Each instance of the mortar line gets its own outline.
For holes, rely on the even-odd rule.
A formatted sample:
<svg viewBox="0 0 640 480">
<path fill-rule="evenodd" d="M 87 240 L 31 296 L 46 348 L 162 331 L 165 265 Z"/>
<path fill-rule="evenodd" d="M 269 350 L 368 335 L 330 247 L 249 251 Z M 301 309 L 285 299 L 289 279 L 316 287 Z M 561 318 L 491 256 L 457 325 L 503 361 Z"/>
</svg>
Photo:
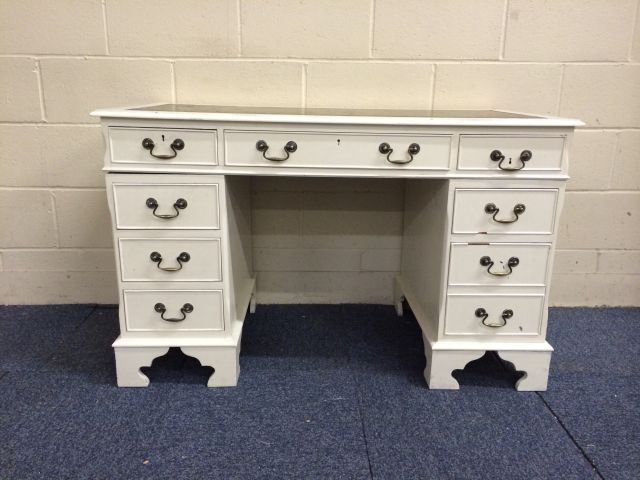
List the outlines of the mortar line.
<svg viewBox="0 0 640 480">
<path fill-rule="evenodd" d="M 102 6 L 102 15 L 104 34 L 106 56 L 110 56 L 109 36 L 108 29 L 108 22 L 107 13 L 106 0 L 102 0 L 101 4 Z"/>
<path fill-rule="evenodd" d="M 556 106 L 556 115 L 560 115 L 561 108 L 562 104 L 562 100 L 564 84 L 565 76 L 566 65 L 562 64 L 561 66 L 560 75 L 558 95 L 558 98 Z"/>
<path fill-rule="evenodd" d="M 376 0 L 371 0 L 370 10 L 369 33 L 369 40 L 368 38 L 369 46 L 368 44 L 369 50 L 369 58 L 374 58 L 374 42 L 375 20 L 375 14 Z"/>
<path fill-rule="evenodd" d="M 41 116 L 43 122 L 47 124 L 47 117 L 45 105 L 44 91 L 42 75 L 42 67 L 39 59 L 35 59 L 36 69 L 36 73 L 38 88 Z"/>
<path fill-rule="evenodd" d="M 237 0 L 236 6 L 237 10 L 237 43 L 238 53 L 237 57 L 242 57 L 243 54 L 242 45 L 242 0 Z"/>
<path fill-rule="evenodd" d="M 502 21 L 501 30 L 500 48 L 499 55 L 499 60 L 504 60 L 505 53 L 506 47 L 506 39 L 508 24 L 508 13 L 510 5 L 510 1 L 506 0 L 504 6 Z"/>
</svg>

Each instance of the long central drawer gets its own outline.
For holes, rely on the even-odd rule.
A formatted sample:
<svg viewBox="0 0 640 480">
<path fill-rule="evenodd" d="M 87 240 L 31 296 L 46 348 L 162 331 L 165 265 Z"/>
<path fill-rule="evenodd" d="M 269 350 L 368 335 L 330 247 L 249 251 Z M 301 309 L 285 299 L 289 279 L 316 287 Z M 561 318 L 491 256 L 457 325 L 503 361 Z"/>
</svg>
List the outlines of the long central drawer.
<svg viewBox="0 0 640 480">
<path fill-rule="evenodd" d="M 225 131 L 225 164 L 232 166 L 267 166 L 333 168 L 420 169 L 446 170 L 449 168 L 451 141 L 451 135 L 404 135 L 294 132 L 267 131 Z"/>
</svg>

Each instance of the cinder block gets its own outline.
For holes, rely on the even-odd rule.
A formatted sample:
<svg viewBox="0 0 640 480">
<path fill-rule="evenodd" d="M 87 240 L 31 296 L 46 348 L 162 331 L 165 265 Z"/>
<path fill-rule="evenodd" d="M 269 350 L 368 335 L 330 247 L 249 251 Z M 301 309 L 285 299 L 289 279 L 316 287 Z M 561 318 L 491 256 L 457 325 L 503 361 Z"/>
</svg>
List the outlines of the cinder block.
<svg viewBox="0 0 640 480">
<path fill-rule="evenodd" d="M 102 171 L 104 145 L 100 128 L 96 126 L 6 125 L 0 125 L 0 185 L 5 186 L 104 186 L 104 175 Z"/>
<path fill-rule="evenodd" d="M 112 247 L 113 243 L 110 216 L 106 199 L 106 192 L 102 190 L 56 190 L 54 194 L 59 235 L 60 247 Z"/>
<path fill-rule="evenodd" d="M 99 271 L 89 272 L 63 272 L 59 271 L 49 272 L 10 272 L 0 272 L 0 298 L 7 304 L 45 304 L 88 303 L 114 304 L 119 302 L 117 287 L 116 273 Z"/>
<path fill-rule="evenodd" d="M 616 189 L 640 190 L 640 131 L 634 130 L 626 130 L 618 133 L 618 144 L 615 159 L 611 184 L 611 188 Z"/>
<path fill-rule="evenodd" d="M 633 274 L 640 275 L 640 250 L 603 250 L 599 252 L 598 263 L 598 273 L 615 274 Z M 640 248 L 640 242 L 635 246 Z"/>
<path fill-rule="evenodd" d="M 168 61 L 110 59 L 45 58 L 41 60 L 45 106 L 48 120 L 52 122 L 85 123 L 99 121 L 88 114 L 93 110 L 102 107 L 112 107 L 116 105 L 135 105 L 157 103 L 170 103 L 172 98 L 171 66 Z"/>
<path fill-rule="evenodd" d="M 505 0 L 486 0 L 482 2 L 470 2 L 463 0 L 406 0 L 400 3 L 393 0 L 376 0 L 375 6 L 373 57 L 384 58 L 464 59 L 499 59 Z"/>
<path fill-rule="evenodd" d="M 45 190 L 0 190 L 0 241 L 0 245 L 5 248 L 14 247 L 56 247 L 56 238 L 51 193 Z"/>
<path fill-rule="evenodd" d="M 289 192 L 258 192 L 254 191 L 252 195 L 252 243 L 254 248 L 294 248 L 300 245 L 300 216 L 301 195 Z"/>
<path fill-rule="evenodd" d="M 314 272 L 349 271 L 360 271 L 360 250 L 350 249 L 294 249 L 272 248 L 258 248 L 253 251 L 253 262 L 254 270 L 261 271 L 295 272 L 306 271 Z"/>
<path fill-rule="evenodd" d="M 171 0 L 120 0 L 106 2 L 110 51 L 112 55 L 176 57 L 183 56 L 213 56 L 224 57 L 237 55 L 239 46 L 237 0 L 182 0 L 178 2 Z"/>
<path fill-rule="evenodd" d="M 364 271 L 391 272 L 399 273 L 401 265 L 401 249 L 376 249 L 363 251 L 361 257 L 361 270 Z"/>
<path fill-rule="evenodd" d="M 306 248 L 359 248 L 363 249 L 380 248 L 401 248 L 403 217 L 403 197 L 394 193 L 336 193 L 330 195 L 312 192 L 303 194 L 301 229 L 301 245 Z"/>
<path fill-rule="evenodd" d="M 564 116 L 578 118 L 593 126 L 624 127 L 640 127 L 640 87 L 640 65 L 566 65 L 562 91 L 560 114 Z"/>
<path fill-rule="evenodd" d="M 433 64 L 376 63 L 358 63 L 354 62 L 336 63 L 310 63 L 307 70 L 307 105 L 311 107 L 350 108 L 384 108 L 427 109 L 431 107 L 431 96 L 433 76 Z"/>
<path fill-rule="evenodd" d="M 369 54 L 369 44 L 370 0 L 327 0 L 320 2 L 301 0 L 294 2 L 267 2 L 260 0 L 242 0 L 241 5 L 242 39 L 242 56 L 258 57 L 339 58 L 366 58 Z"/>
<path fill-rule="evenodd" d="M 437 64 L 434 105 L 434 109 L 498 109 L 540 114 L 556 114 L 559 91 L 561 69 L 560 65 L 524 64 Z"/>
<path fill-rule="evenodd" d="M 392 304 L 393 282 L 396 274 L 389 272 L 257 272 L 257 281 L 258 303 L 368 303 L 387 304 Z"/>
<path fill-rule="evenodd" d="M 567 192 L 559 228 L 558 247 L 564 249 L 637 249 L 640 233 L 640 192 L 635 193 L 617 192 Z"/>
<path fill-rule="evenodd" d="M 0 125 L 0 171 L 0 186 L 47 186 L 46 164 L 45 160 L 41 154 L 43 146 L 39 140 L 41 128 L 36 126 Z"/>
<path fill-rule="evenodd" d="M 31 58 L 8 57 L 0 59 L 0 101 L 0 121 L 15 122 L 42 121 L 36 62 Z"/>
<path fill-rule="evenodd" d="M 104 30 L 101 0 L 60 0 L 52 1 L 30 0 L 1 0 L 0 5 L 0 53 L 7 54 L 106 54 L 106 44 Z"/>
<path fill-rule="evenodd" d="M 279 106 L 286 107 L 302 105 L 302 65 L 294 62 L 240 61 L 197 61 L 177 61 L 175 66 L 177 97 L 179 103 L 196 103 L 220 105 L 262 106 Z"/>
<path fill-rule="evenodd" d="M 557 0 L 541 3 L 537 0 L 510 0 L 508 13 L 505 46 L 505 58 L 513 60 L 562 61 L 590 61 L 627 60 L 629 43 L 632 36 L 636 4 L 636 0 Z"/>
<path fill-rule="evenodd" d="M 569 174 L 571 178 L 567 185 L 567 190 L 604 190 L 609 189 L 615 148 L 617 137 L 615 132 L 607 131 L 586 131 L 576 130 L 572 147 L 570 151 L 569 166 Z"/>
<path fill-rule="evenodd" d="M 637 306 L 640 295 L 640 275 L 600 274 L 562 274 L 554 275 L 550 292 L 550 306 Z"/>
<path fill-rule="evenodd" d="M 47 249 L 45 250 L 7 250 L 3 252 L 3 259 L 4 271 L 12 271 L 16 272 L 27 271 L 50 272 L 84 272 L 107 271 L 115 271 L 115 257 L 112 249 L 72 250 Z"/>
<path fill-rule="evenodd" d="M 555 252 L 554 265 L 554 274 L 568 274 L 591 273 L 595 273 L 597 269 L 598 259 L 598 252 L 595 250 L 558 250 Z"/>
</svg>

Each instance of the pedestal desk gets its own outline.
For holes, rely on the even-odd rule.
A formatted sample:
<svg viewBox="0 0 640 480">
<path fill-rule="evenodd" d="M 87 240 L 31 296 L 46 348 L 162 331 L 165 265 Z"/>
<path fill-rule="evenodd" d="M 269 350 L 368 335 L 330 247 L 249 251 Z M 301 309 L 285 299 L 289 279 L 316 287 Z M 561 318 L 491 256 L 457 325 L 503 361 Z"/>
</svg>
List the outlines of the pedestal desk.
<svg viewBox="0 0 640 480">
<path fill-rule="evenodd" d="M 582 123 L 575 120 L 490 111 L 419 111 L 252 108 L 187 105 L 161 105 L 146 107 L 103 109 L 92 113 L 101 118 L 106 145 L 105 165 L 107 193 L 112 219 L 118 276 L 120 335 L 114 344 L 118 386 L 147 386 L 150 380 L 139 370 L 175 346 L 214 370 L 208 386 L 233 386 L 237 384 L 242 327 L 246 314 L 256 309 L 256 286 L 252 269 L 250 177 L 260 175 L 405 178 L 404 226 L 401 268 L 395 282 L 394 299 L 398 315 L 402 315 L 405 299 L 417 319 L 423 334 L 426 360 L 425 379 L 431 389 L 458 389 L 452 371 L 492 350 L 524 374 L 515 387 L 519 390 L 545 390 L 552 348 L 546 340 L 547 308 L 554 247 L 568 170 L 568 153 L 574 128 Z"/>
</svg>

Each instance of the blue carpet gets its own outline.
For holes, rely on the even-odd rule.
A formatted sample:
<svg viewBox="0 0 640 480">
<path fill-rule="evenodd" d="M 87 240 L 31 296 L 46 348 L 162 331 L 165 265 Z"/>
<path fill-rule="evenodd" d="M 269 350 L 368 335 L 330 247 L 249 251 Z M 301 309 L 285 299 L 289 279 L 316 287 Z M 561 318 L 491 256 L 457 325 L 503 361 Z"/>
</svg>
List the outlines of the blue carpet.
<svg viewBox="0 0 640 480">
<path fill-rule="evenodd" d="M 637 479 L 640 475 L 640 375 L 634 368 L 639 356 L 640 309 L 551 309 L 549 337 L 555 349 L 548 392 L 541 394 L 514 391 L 516 376 L 491 352 L 455 374 L 462 387 L 458 392 L 428 390 L 421 373 L 425 363 L 419 328 L 410 312 L 397 319 L 392 307 L 368 305 L 317 306 L 261 306 L 245 323 L 241 361 L 242 374 L 237 389 L 209 389 L 204 386 L 211 371 L 174 348 L 145 371 L 152 380 L 147 389 L 117 389 L 111 343 L 118 334 L 116 307 L 81 306 L 0 307 L 0 479 L 164 479 L 252 479 L 256 478 L 335 479 L 476 479 L 496 478 L 513 479 Z"/>
</svg>

